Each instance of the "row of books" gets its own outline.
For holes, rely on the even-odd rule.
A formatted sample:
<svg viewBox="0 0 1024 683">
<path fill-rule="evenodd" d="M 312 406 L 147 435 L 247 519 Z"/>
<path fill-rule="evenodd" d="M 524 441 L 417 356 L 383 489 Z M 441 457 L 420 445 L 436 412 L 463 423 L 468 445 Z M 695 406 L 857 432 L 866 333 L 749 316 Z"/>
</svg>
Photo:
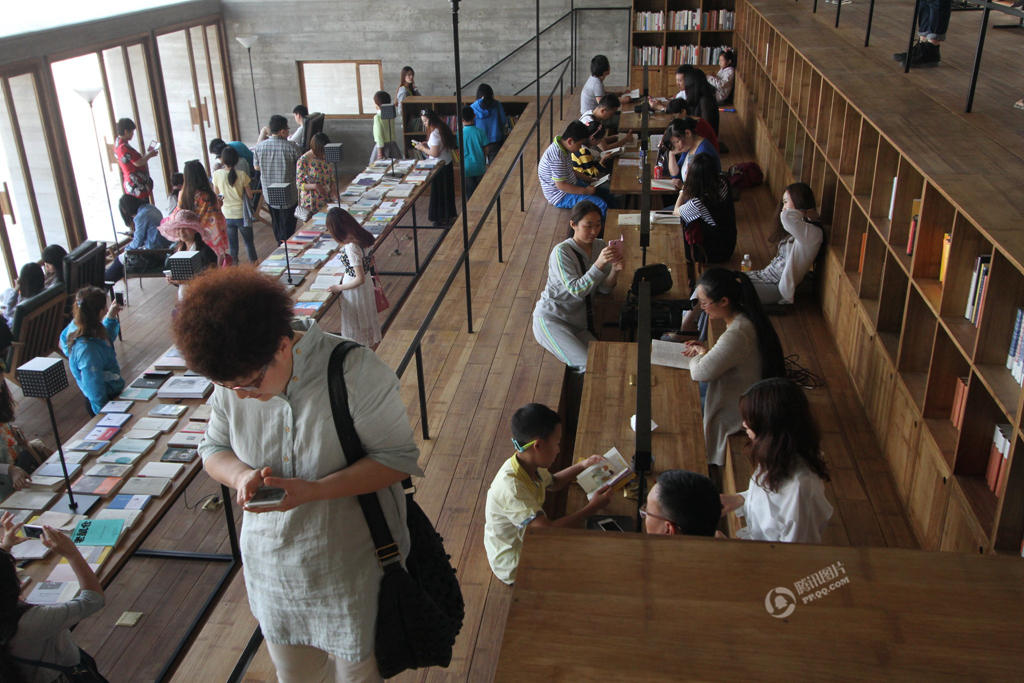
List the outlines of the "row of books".
<svg viewBox="0 0 1024 683">
<path fill-rule="evenodd" d="M 1015 314 L 1015 320 L 1011 336 L 1006 366 L 1011 372 L 1012 377 L 1020 384 L 1024 387 L 1024 308 L 1017 308 Z"/>
<path fill-rule="evenodd" d="M 991 260 L 991 254 L 983 254 L 976 257 L 966 303 L 964 317 L 974 325 L 977 325 L 984 307 L 987 290 Z"/>
<path fill-rule="evenodd" d="M 666 64 L 673 65 L 716 65 L 719 57 L 728 46 L 704 46 L 691 44 L 685 45 L 664 47 L 656 46 L 634 47 L 632 64 L 640 66 L 662 66 Z"/>
<path fill-rule="evenodd" d="M 635 13 L 635 31 L 660 31 L 665 29 L 665 15 L 664 11 L 639 11 Z"/>
<path fill-rule="evenodd" d="M 1012 427 L 1008 424 L 996 424 L 994 431 L 994 435 L 985 474 L 987 486 L 997 497 L 1002 495 L 1005 489 L 1009 472 L 1009 457 L 1012 440 Z"/>
<path fill-rule="evenodd" d="M 735 25 L 735 12 L 728 10 L 716 10 L 702 12 L 698 9 L 669 11 L 667 26 L 664 11 L 639 11 L 634 14 L 634 31 L 663 31 L 667 29 L 674 31 L 710 30 L 733 30 Z"/>
<path fill-rule="evenodd" d="M 951 411 L 950 419 L 955 428 L 959 430 L 962 428 L 965 412 L 968 389 L 968 377 L 957 377 L 955 383 L 954 396 Z"/>
</svg>

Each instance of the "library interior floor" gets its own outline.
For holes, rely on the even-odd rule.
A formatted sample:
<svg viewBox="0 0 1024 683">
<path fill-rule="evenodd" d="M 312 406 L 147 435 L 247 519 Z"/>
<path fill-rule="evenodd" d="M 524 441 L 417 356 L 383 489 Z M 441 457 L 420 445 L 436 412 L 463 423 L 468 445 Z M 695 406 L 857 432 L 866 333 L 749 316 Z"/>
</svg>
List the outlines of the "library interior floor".
<svg viewBox="0 0 1024 683">
<path fill-rule="evenodd" d="M 739 234 L 735 263 L 747 252 L 756 264 L 768 262 L 773 248 L 768 242 L 783 187 L 794 180 L 810 181 L 831 224 L 826 255 L 793 309 L 772 318 L 787 353 L 824 382 L 808 392 L 832 475 L 826 494 L 836 510 L 823 541 L 826 545 L 954 551 L 1019 556 L 1024 519 L 1024 438 L 1021 431 L 1024 394 L 1002 365 L 1016 310 L 1024 305 L 1024 194 L 1024 113 L 1011 106 L 1024 94 L 1021 31 L 989 31 L 973 114 L 963 114 L 982 12 L 956 12 L 939 68 L 903 72 L 890 56 L 907 48 L 909 2 L 876 5 L 869 48 L 862 47 L 868 2 L 842 5 L 840 29 L 832 28 L 836 6 L 779 0 L 737 0 L 738 113 L 722 113 L 723 166 L 755 160 L 766 170 L 767 184 L 743 192 L 737 207 Z M 467 333 L 464 280 L 460 274 L 423 341 L 430 440 L 421 439 L 415 371 L 404 374 L 401 387 L 421 452 L 417 499 L 444 538 L 466 598 L 466 618 L 450 669 L 404 673 L 398 680 L 491 680 L 497 675 L 502 638 L 515 593 L 491 575 L 483 547 L 483 511 L 488 485 L 509 452 L 507 427 L 512 411 L 531 400 L 556 406 L 563 402 L 563 365 L 537 345 L 531 334 L 531 312 L 546 279 L 547 255 L 566 233 L 568 211 L 551 208 L 538 188 L 534 141 L 525 144 L 525 212 L 519 212 L 518 183 L 512 179 L 502 192 L 504 262 L 498 262 L 496 219 L 491 215 L 470 252 L 474 332 Z M 109 587 L 105 610 L 79 624 L 74 637 L 111 681 L 151 681 L 217 578 L 218 566 L 134 557 Z M 173 681 L 227 681 L 255 628 L 238 571 L 172 676 Z M 158 280 L 131 280 L 118 355 L 125 377 L 134 377 L 166 350 L 174 292 Z M 146 547 L 226 552 L 222 514 L 195 504 L 220 489 L 200 474 L 151 534 Z M 396 367 L 463 248 L 457 222 L 390 326 L 377 354 Z M 961 300 L 968 294 L 975 256 L 987 251 L 1007 287 L 989 290 L 990 301 L 976 326 L 963 320 Z M 1008 484 L 999 496 L 986 487 L 984 473 L 994 424 L 1010 423 L 1014 450 Z M 45 405 L 16 391 L 19 423 L 30 437 L 52 443 Z M 54 400 L 65 439 L 89 422 L 75 387 Z M 950 422 L 954 379 L 969 376 L 966 421 L 959 431 Z M 243 681 L 275 681 L 274 669 L 263 645 L 246 665 Z M 468 206 L 473 227 L 500 181 L 489 172 Z M 913 254 L 905 253 L 911 205 L 923 193 L 920 236 Z M 528 131 L 519 123 L 494 165 L 507 169 Z M 409 258 L 408 240 L 400 233 L 386 249 L 400 269 Z M 942 235 L 949 232 L 953 246 L 947 278 L 938 280 Z M 114 626 L 124 610 L 144 613 L 134 629 Z M 268 225 L 257 229 L 260 257 L 274 248 Z M 899 178 L 896 213 L 887 219 L 893 178 Z M 560 132 L 579 100 L 566 94 Z M 328 331 L 337 331 L 336 310 L 320 321 Z"/>
</svg>

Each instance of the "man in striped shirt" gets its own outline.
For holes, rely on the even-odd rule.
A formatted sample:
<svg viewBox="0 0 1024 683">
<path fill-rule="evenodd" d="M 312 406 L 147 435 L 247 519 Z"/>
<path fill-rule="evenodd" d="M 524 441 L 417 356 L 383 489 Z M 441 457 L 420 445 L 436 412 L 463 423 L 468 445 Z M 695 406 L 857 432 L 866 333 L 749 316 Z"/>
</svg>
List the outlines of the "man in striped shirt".
<svg viewBox="0 0 1024 683">
<path fill-rule="evenodd" d="M 556 136 L 554 140 L 543 154 L 538 165 L 538 178 L 545 197 L 549 203 L 558 208 L 571 208 L 581 201 L 590 200 L 599 207 L 603 216 L 609 205 L 606 190 L 599 195 L 598 189 L 591 186 L 586 178 L 579 175 L 573 170 L 571 154 L 578 152 L 581 146 L 587 142 L 589 135 L 588 126 L 578 121 L 573 121 L 567 127 L 562 136 Z"/>
</svg>

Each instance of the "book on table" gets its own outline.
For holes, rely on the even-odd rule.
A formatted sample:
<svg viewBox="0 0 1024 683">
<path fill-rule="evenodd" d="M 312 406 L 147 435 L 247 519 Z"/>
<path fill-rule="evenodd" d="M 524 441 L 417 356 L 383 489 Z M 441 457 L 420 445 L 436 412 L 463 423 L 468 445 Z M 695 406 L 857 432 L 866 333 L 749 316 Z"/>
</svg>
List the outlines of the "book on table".
<svg viewBox="0 0 1024 683">
<path fill-rule="evenodd" d="M 140 376 L 129 385 L 134 388 L 158 388 L 168 379 L 164 377 L 152 377 Z"/>
<path fill-rule="evenodd" d="M 199 420 L 189 420 L 183 425 L 179 431 L 183 433 L 197 433 L 201 434 L 205 433 L 207 426 L 206 422 Z"/>
<path fill-rule="evenodd" d="M 82 463 L 88 458 L 90 454 L 83 451 L 65 450 L 64 453 L 64 460 L 69 465 Z M 42 465 L 56 464 L 59 465 L 60 461 L 60 453 L 55 452 L 43 462 Z"/>
<path fill-rule="evenodd" d="M 173 479 L 181 473 L 185 466 L 181 463 L 163 462 L 147 462 L 136 475 L 142 477 L 158 477 L 162 478 Z"/>
<path fill-rule="evenodd" d="M 105 509 L 136 510 L 144 510 L 148 505 L 151 500 L 151 496 L 143 494 L 127 494 L 123 493 L 114 496 L 107 505 Z"/>
<path fill-rule="evenodd" d="M 115 546 L 124 528 L 124 520 L 114 519 L 87 519 L 80 522 L 70 536 L 71 540 L 77 545 L 84 546 Z"/>
<path fill-rule="evenodd" d="M 327 290 L 329 287 L 340 283 L 340 278 L 335 275 L 319 275 L 310 285 L 309 289 L 315 291 L 320 291 Z"/>
<path fill-rule="evenodd" d="M 163 398 L 194 398 L 199 399 L 207 397 L 213 391 L 213 384 L 206 378 L 199 376 L 176 376 L 167 381 L 158 391 L 158 397 Z"/>
<path fill-rule="evenodd" d="M 105 413 L 101 419 L 95 425 L 99 427 L 120 427 L 130 420 L 132 416 L 130 413 Z"/>
<path fill-rule="evenodd" d="M 149 388 L 140 388 L 126 387 L 118 397 L 124 400 L 137 401 L 148 401 L 157 395 L 157 389 Z"/>
<path fill-rule="evenodd" d="M 70 581 L 64 582 L 45 580 L 35 585 L 25 600 L 32 605 L 53 605 L 66 603 L 73 599 L 78 592 L 80 587 L 78 581 Z"/>
<path fill-rule="evenodd" d="M 635 478 L 635 474 L 618 450 L 614 446 L 603 455 L 603 461 L 587 468 L 578 474 L 576 480 L 587 495 L 588 500 L 592 499 L 596 492 L 605 486 L 611 486 L 614 491 L 622 488 Z"/>
<path fill-rule="evenodd" d="M 96 477 L 83 475 L 72 483 L 72 490 L 76 493 L 92 495 L 105 496 L 109 495 L 115 491 L 122 480 L 118 477 Z"/>
<path fill-rule="evenodd" d="M 116 453 L 134 453 L 142 455 L 147 453 L 153 448 L 155 441 L 146 439 L 134 439 L 122 438 L 112 444 L 110 451 Z"/>
<path fill-rule="evenodd" d="M 142 417 L 136 423 L 135 428 L 145 430 L 158 431 L 162 433 L 168 433 L 175 429 L 178 419 L 175 417 L 171 418 L 161 417 Z"/>
<path fill-rule="evenodd" d="M 30 523 L 39 526 L 50 526 L 65 532 L 74 529 L 78 522 L 86 518 L 86 515 L 82 515 L 53 511 L 46 511 L 32 519 Z"/>
<path fill-rule="evenodd" d="M 114 401 L 110 401 L 103 406 L 100 410 L 101 413 L 129 413 L 134 402 L 127 400 L 116 400 Z"/>
<path fill-rule="evenodd" d="M 90 477 L 114 477 L 121 478 L 125 477 L 132 468 L 132 464 L 106 464 L 100 463 L 91 467 L 85 474 Z"/>
<path fill-rule="evenodd" d="M 187 411 L 187 406 L 179 404 L 160 404 L 153 407 L 148 411 L 148 415 L 152 417 L 165 417 L 178 418 Z"/>
<path fill-rule="evenodd" d="M 81 451 L 92 454 L 96 454 L 104 452 L 110 445 L 110 441 L 86 440 L 82 440 L 70 443 L 68 449 L 75 451 Z"/>
<path fill-rule="evenodd" d="M 190 416 L 190 420 L 208 421 L 212 415 L 212 407 L 208 404 L 202 404 L 204 405 L 197 406 Z"/>
<path fill-rule="evenodd" d="M 157 497 L 161 496 L 167 491 L 171 484 L 171 480 L 166 478 L 156 477 L 140 477 L 136 476 L 126 480 L 121 490 L 121 494 L 130 494 L 134 495 L 139 494 Z"/>
<path fill-rule="evenodd" d="M 673 180 L 669 179 L 651 179 L 651 190 L 657 190 L 668 191 L 675 190 L 675 186 Z"/>
<path fill-rule="evenodd" d="M 308 290 L 301 293 L 297 299 L 298 302 L 322 302 L 327 301 L 330 297 L 330 293 L 325 290 Z"/>
<path fill-rule="evenodd" d="M 132 465 L 141 458 L 144 454 L 139 452 L 117 451 L 111 451 L 98 456 L 97 463 L 106 464 L 111 464 Z"/>
<path fill-rule="evenodd" d="M 186 364 L 184 359 L 175 347 L 171 347 L 165 354 L 158 358 L 154 365 L 155 369 L 184 369 Z"/>
<path fill-rule="evenodd" d="M 7 509 L 42 510 L 50 506 L 56 496 L 55 492 L 29 489 L 23 489 L 13 493 L 0 503 L 0 507 Z"/>
<path fill-rule="evenodd" d="M 110 441 L 117 435 L 120 430 L 118 427 L 109 427 L 97 426 L 85 435 L 85 440 L 90 440 Z"/>
<path fill-rule="evenodd" d="M 45 463 L 39 466 L 31 475 L 34 481 L 37 476 L 63 478 L 63 469 L 60 463 Z M 67 469 L 68 477 L 73 478 L 81 472 L 83 464 L 67 462 Z"/>
<path fill-rule="evenodd" d="M 161 457 L 161 462 L 182 463 L 191 463 L 197 456 L 196 448 L 175 447 L 169 447 Z"/>
</svg>

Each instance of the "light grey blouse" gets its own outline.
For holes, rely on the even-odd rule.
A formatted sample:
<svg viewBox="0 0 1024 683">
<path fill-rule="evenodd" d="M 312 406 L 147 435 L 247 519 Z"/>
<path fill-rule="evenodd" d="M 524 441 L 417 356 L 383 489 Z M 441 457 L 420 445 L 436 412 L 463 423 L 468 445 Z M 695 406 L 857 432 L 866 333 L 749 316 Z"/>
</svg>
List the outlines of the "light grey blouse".
<svg viewBox="0 0 1024 683">
<path fill-rule="evenodd" d="M 102 608 L 104 604 L 104 595 L 93 591 L 82 590 L 76 598 L 62 604 L 33 606 L 24 613 L 19 621 L 17 630 L 10 642 L 10 653 L 17 657 L 64 666 L 74 666 L 80 662 L 79 649 L 72 638 L 69 628 Z M 50 668 L 32 667 L 19 664 L 19 670 L 28 683 L 49 683 L 63 676 L 59 671 Z"/>
<path fill-rule="evenodd" d="M 270 643 L 313 646 L 352 662 L 365 660 L 374 652 L 374 628 L 381 571 L 374 555 L 374 545 L 356 497 L 311 502 L 285 512 L 244 513 L 241 540 L 245 579 L 250 607 Z M 348 466 L 333 423 L 326 376 L 330 354 L 341 338 L 321 331 L 312 320 L 295 323 L 307 330 L 293 345 L 293 376 L 284 393 L 265 401 L 239 398 L 234 392 L 217 386 L 211 399 L 212 415 L 199 453 L 204 459 L 219 451 L 230 451 L 252 468 L 270 467 L 276 476 L 316 480 Z M 413 475 L 423 476 L 417 464 L 418 453 L 394 372 L 366 348 L 350 351 L 344 365 L 350 412 L 367 457 L 386 466 Z M 404 493 L 399 482 L 377 493 L 394 539 L 404 558 L 409 550 Z"/>
</svg>

